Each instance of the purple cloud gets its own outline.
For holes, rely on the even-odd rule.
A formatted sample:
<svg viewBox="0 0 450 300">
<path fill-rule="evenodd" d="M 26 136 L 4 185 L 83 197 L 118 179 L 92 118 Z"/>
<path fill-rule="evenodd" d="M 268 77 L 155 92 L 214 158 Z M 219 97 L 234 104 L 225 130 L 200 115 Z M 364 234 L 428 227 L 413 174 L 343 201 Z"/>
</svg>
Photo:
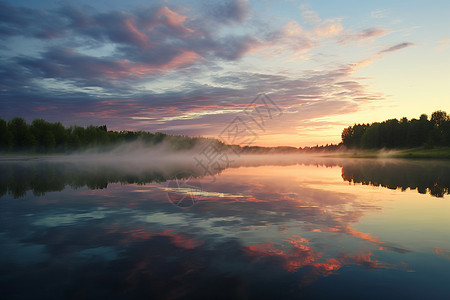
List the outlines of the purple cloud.
<svg viewBox="0 0 450 300">
<path fill-rule="evenodd" d="M 112 11 L 100 13 L 92 9 L 66 5 L 57 10 L 49 11 L 13 7 L 6 4 L 1 4 L 3 9 L 0 21 L 0 32 L 6 37 L 14 35 L 31 36 L 41 39 L 59 39 L 61 45 L 49 48 L 39 56 L 27 57 L 22 56 L 11 59 L 8 69 L 25 69 L 36 78 L 49 78 L 69 80 L 88 86 L 108 87 L 118 83 L 117 79 L 151 79 L 155 74 L 189 66 L 203 60 L 211 61 L 220 60 L 238 60 L 249 51 L 260 44 L 259 38 L 247 34 L 237 35 L 217 36 L 217 31 L 197 22 L 189 22 L 186 16 L 166 6 L 148 6 L 134 13 L 121 11 Z M 246 8 L 245 1 L 232 1 L 220 5 L 230 7 L 226 10 L 227 18 L 242 20 Z M 109 42 L 115 47 L 115 51 L 106 55 L 94 56 L 84 54 L 74 49 L 89 45 L 94 48 L 104 45 Z M 70 36 L 70 41 L 65 40 Z"/>
<path fill-rule="evenodd" d="M 408 42 L 405 42 L 398 44 L 383 50 L 378 52 L 379 54 L 383 54 L 393 52 L 402 49 L 407 48 L 405 47 L 415 46 L 415 44 L 413 43 Z"/>
<path fill-rule="evenodd" d="M 0 3 L 0 36 L 4 38 L 15 36 L 20 36 L 33 37 L 46 40 L 62 36 L 66 27 L 65 20 L 59 15 L 50 13 L 44 10 L 40 10 L 25 8 L 17 8 L 5 3 Z"/>
<path fill-rule="evenodd" d="M 232 23 L 240 23 L 244 21 L 248 17 L 250 13 L 248 6 L 247 0 L 221 0 L 223 1 L 218 1 L 213 4 L 208 4 L 206 9 L 207 15 L 206 17 L 208 17 L 219 23 L 223 23 L 227 24 Z"/>
</svg>

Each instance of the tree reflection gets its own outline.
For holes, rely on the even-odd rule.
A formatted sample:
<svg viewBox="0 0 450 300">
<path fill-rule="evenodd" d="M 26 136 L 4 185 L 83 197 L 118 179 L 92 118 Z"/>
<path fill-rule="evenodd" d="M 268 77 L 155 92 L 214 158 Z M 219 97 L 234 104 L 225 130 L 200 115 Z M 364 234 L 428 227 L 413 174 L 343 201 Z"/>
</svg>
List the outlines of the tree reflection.
<svg viewBox="0 0 450 300">
<path fill-rule="evenodd" d="M 0 166 L 0 197 L 6 194 L 10 194 L 15 198 L 23 197 L 27 191 L 32 191 L 34 195 L 41 196 L 48 192 L 61 191 L 67 187 L 76 188 L 86 187 L 90 189 L 106 189 L 109 183 L 135 184 L 158 183 L 176 179 L 186 179 L 190 177 L 202 177 L 203 172 L 192 165 L 176 165 L 178 164 L 153 166 L 124 166 L 123 164 L 82 162 L 67 162 L 43 161 L 9 162 L 3 162 Z M 372 159 L 364 160 L 333 159 L 327 158 L 294 158 L 288 156 L 284 158 L 276 157 L 272 159 L 254 159 L 250 156 L 231 165 L 231 167 L 272 165 L 292 165 L 296 164 L 322 166 L 328 167 L 335 166 L 342 166 L 342 177 L 345 181 L 374 186 L 380 186 L 391 189 L 415 189 L 422 194 L 428 193 L 436 198 L 449 194 L 450 180 L 450 164 L 446 162 L 433 161 L 383 160 Z M 217 174 L 223 170 L 215 170 Z"/>
<path fill-rule="evenodd" d="M 419 193 L 424 194 L 428 193 L 433 196 L 438 197 L 442 197 L 449 193 L 450 181 L 450 168 L 448 162 L 411 162 L 385 161 L 370 160 L 368 161 L 360 161 L 344 164 L 342 170 L 342 178 L 346 181 L 374 186 L 380 186 L 392 189 L 399 189 L 404 190 L 409 189 L 416 189 Z"/>
<path fill-rule="evenodd" d="M 109 183 L 136 184 L 143 184 L 155 182 L 162 182 L 176 178 L 183 179 L 193 176 L 195 177 L 201 174 L 193 170 L 184 170 L 172 167 L 167 169 L 155 168 L 140 170 L 118 166 L 111 164 L 88 164 L 38 161 L 40 162 L 8 162 L 0 165 L 0 197 L 6 194 L 12 195 L 15 198 L 23 197 L 27 191 L 31 191 L 36 196 L 41 196 L 48 192 L 62 191 L 68 186 L 75 189 L 85 187 L 92 189 L 106 189 Z"/>
</svg>

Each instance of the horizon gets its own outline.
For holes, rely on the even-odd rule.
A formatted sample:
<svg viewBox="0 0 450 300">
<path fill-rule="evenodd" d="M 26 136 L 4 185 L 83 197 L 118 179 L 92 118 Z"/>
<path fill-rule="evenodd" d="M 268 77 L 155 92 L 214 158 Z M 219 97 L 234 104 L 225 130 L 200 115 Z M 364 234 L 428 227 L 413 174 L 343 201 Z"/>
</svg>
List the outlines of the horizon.
<svg viewBox="0 0 450 300">
<path fill-rule="evenodd" d="M 191 138 L 200 138 L 213 139 L 231 146 L 249 147 L 272 148 L 281 148 L 288 147 L 300 149 L 314 148 L 318 147 L 320 148 L 324 147 L 343 146 L 345 147 L 344 142 L 342 138 L 339 142 L 333 143 L 328 143 L 304 146 L 305 145 L 273 145 L 267 146 L 256 144 L 254 144 L 252 140 L 250 143 L 239 144 L 237 143 L 233 144 L 229 144 L 219 137 L 210 137 L 199 135 L 171 134 L 166 135 L 173 136 L 177 136 Z M 433 119 L 429 117 L 433 114 L 429 115 L 425 113 L 422 113 L 419 118 L 413 118 L 409 119 L 405 117 L 391 119 L 380 122 L 367 123 L 361 122 L 363 123 L 354 124 L 344 128 L 345 129 L 361 125 L 369 125 L 386 122 L 392 120 L 396 120 L 400 123 L 402 119 L 406 118 L 408 122 L 415 120 L 419 120 L 424 114 L 429 122 Z M 122 133 L 127 132 L 142 132 L 146 133 L 155 134 L 161 133 L 166 134 L 166 133 L 155 131 L 154 132 L 142 130 L 112 130 L 108 128 L 106 124 L 98 125 L 89 124 L 80 127 L 86 128 L 90 126 L 99 127 L 105 127 L 105 131 L 112 132 Z M 448 121 L 450 117 L 446 112 L 442 110 L 438 110 L 433 113 L 442 112 L 447 118 Z M 25 120 L 29 126 L 32 126 L 32 122 L 30 122 L 22 117 L 17 116 L 13 118 L 15 119 L 17 118 Z M 81 126 L 77 124 L 73 124 L 65 127 L 67 129 L 79 126 Z M 56 124 L 58 123 L 64 125 L 61 121 L 57 121 L 52 124 Z M 42 120 L 44 119 L 36 118 L 32 121 L 38 120 Z M 12 119 L 8 120 L 5 120 L 8 124 Z M 341 151 L 339 150 L 331 150 L 334 151 Z M 48 120 L 44 120 L 46 122 Z"/>
<path fill-rule="evenodd" d="M 378 1 L 374 3 L 311 1 L 283 1 L 277 3 L 237 0 L 209 3 L 202 1 L 155 1 L 148 5 L 143 1 L 97 1 L 95 5 L 84 0 L 74 3 L 56 1 L 1 1 L 0 35 L 5 42 L 0 51 L 3 62 L 0 68 L 0 117 L 7 120 L 20 115 L 28 121 L 39 118 L 69 126 L 106 125 L 109 130 L 160 132 L 172 135 L 200 136 L 219 139 L 221 134 L 235 119 L 246 115 L 246 110 L 260 93 L 268 95 L 281 114 L 265 120 L 262 127 L 252 127 L 258 137 L 250 146 L 274 147 L 279 146 L 304 147 L 340 143 L 343 128 L 360 123 L 370 123 L 405 117 L 412 119 L 438 110 L 450 111 L 450 31 L 450 20 L 447 16 L 450 6 L 449 1 L 409 2 Z"/>
</svg>

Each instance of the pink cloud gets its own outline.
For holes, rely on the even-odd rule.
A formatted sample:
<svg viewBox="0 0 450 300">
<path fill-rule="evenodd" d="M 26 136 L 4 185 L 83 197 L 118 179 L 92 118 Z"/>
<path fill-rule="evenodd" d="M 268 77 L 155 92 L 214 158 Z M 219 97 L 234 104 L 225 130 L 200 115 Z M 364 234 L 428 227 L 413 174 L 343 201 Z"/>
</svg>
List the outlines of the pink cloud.
<svg viewBox="0 0 450 300">
<path fill-rule="evenodd" d="M 162 71 L 167 71 L 188 65 L 192 64 L 202 59 L 201 56 L 193 51 L 187 50 L 176 55 L 169 61 L 163 64 L 159 65 L 144 64 L 134 63 L 128 60 L 122 60 L 116 62 L 117 66 L 100 66 L 102 65 L 91 66 L 96 72 L 101 73 L 107 78 L 116 79 L 131 77 L 140 77 L 144 76 L 148 74 L 156 74 Z"/>
<path fill-rule="evenodd" d="M 183 23 L 186 21 L 187 17 L 179 14 L 170 9 L 166 6 L 164 6 L 159 9 L 156 13 L 157 17 L 165 24 L 171 27 L 176 28 L 181 31 L 183 32 L 187 32 L 189 33 L 194 32 L 193 30 L 184 26 Z"/>
<path fill-rule="evenodd" d="M 341 19 L 327 19 L 320 24 L 314 28 L 314 32 L 317 36 L 322 37 L 330 37 L 338 35 L 342 32 L 344 28 L 341 23 Z"/>
<path fill-rule="evenodd" d="M 124 24 L 126 28 L 133 37 L 138 41 L 141 46 L 147 46 L 149 41 L 148 38 L 148 36 L 138 30 L 135 25 L 135 20 L 130 18 L 129 18 L 125 20 Z"/>
</svg>

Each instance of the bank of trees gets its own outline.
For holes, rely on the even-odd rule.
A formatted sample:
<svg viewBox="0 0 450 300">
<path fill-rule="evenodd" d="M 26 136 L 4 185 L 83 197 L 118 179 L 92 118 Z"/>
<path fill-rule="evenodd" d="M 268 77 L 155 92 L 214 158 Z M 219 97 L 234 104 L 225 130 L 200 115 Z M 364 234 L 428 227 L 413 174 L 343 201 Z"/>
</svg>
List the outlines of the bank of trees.
<svg viewBox="0 0 450 300">
<path fill-rule="evenodd" d="M 35 119 L 30 125 L 22 118 L 17 117 L 8 122 L 0 118 L 0 152 L 33 152 L 42 153 L 65 152 L 74 151 L 90 147 L 107 148 L 125 142 L 131 142 L 139 140 L 150 146 L 166 142 L 172 150 L 191 149 L 200 141 L 205 142 L 206 138 L 169 135 L 160 132 L 154 133 L 139 131 L 108 131 L 106 125 L 100 126 L 89 126 L 85 127 L 77 126 L 65 127 L 60 123 L 51 123 L 41 119 Z"/>
<path fill-rule="evenodd" d="M 450 116 L 444 111 L 437 111 L 432 114 L 430 120 L 426 114 L 422 114 L 419 119 L 411 119 L 403 118 L 399 120 L 395 119 L 387 120 L 383 122 L 377 122 L 370 124 L 357 124 L 344 129 L 342 133 L 342 142 L 346 147 L 351 148 L 378 149 L 384 148 L 388 149 L 409 148 L 423 146 L 427 147 L 444 146 L 450 146 Z"/>
</svg>

